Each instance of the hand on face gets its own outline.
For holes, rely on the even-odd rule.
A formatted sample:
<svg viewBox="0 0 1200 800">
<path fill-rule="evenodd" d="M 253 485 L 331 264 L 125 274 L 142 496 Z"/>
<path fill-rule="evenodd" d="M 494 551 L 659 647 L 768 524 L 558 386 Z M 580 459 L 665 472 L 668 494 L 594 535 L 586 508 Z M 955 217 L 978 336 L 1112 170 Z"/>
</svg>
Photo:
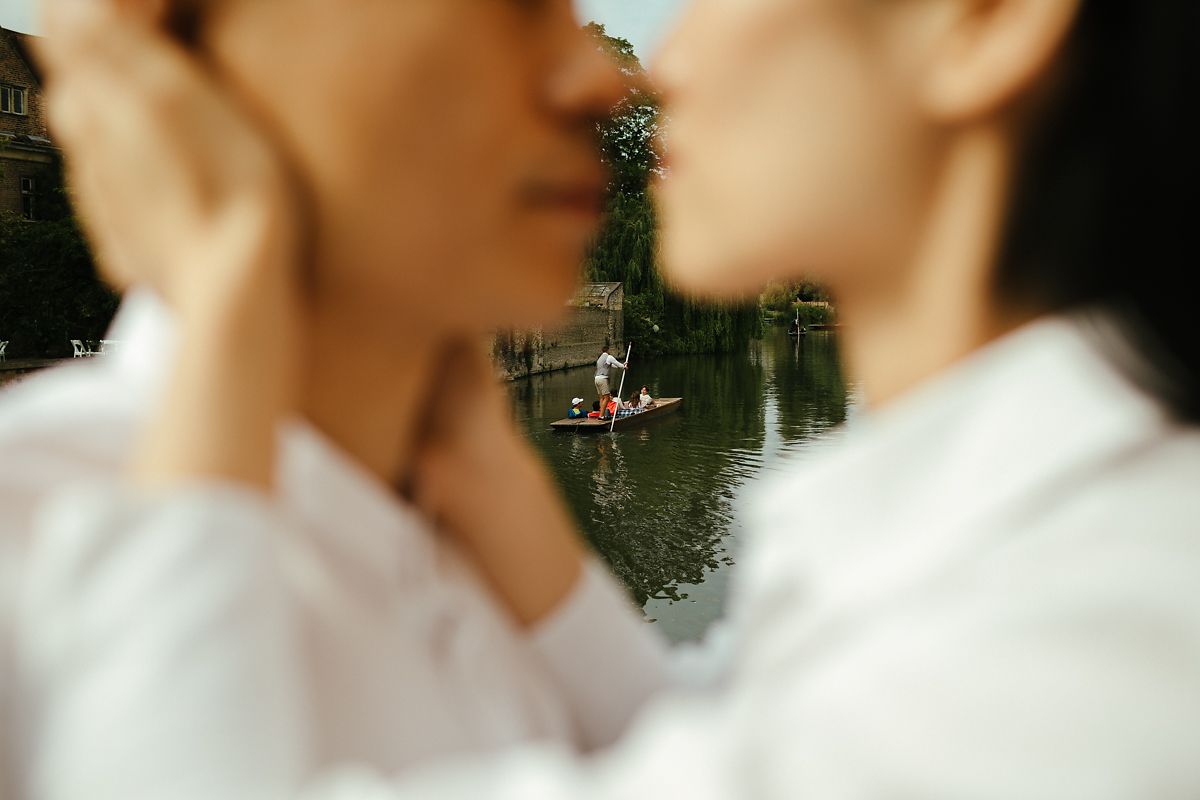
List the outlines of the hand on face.
<svg viewBox="0 0 1200 800">
<path fill-rule="evenodd" d="M 155 489 L 212 478 L 270 489 L 274 484 L 275 428 L 296 408 L 302 332 L 300 279 L 302 215 L 290 173 L 267 138 L 205 72 L 199 62 L 168 37 L 161 17 L 166 4 L 150 0 L 47 0 L 47 38 L 39 48 L 49 76 L 50 122 L 67 155 L 76 205 L 104 269 L 120 284 L 151 285 L 173 306 L 181 326 L 165 400 L 148 421 L 131 464 L 131 480 L 141 487 Z"/>
<path fill-rule="evenodd" d="M 45 4 L 48 35 L 38 50 L 48 72 L 50 120 L 55 134 L 66 152 L 74 200 L 104 270 L 118 285 L 150 284 L 186 319 L 199 307 L 224 309 L 258 304 L 262 291 L 293 294 L 298 281 L 300 206 L 292 179 L 268 140 L 208 75 L 196 59 L 171 40 L 153 11 L 108 0 L 50 0 Z"/>
<path fill-rule="evenodd" d="M 454 346 L 442 360 L 441 380 L 433 387 L 425 432 L 413 467 L 411 487 L 415 501 L 425 514 L 472 559 L 520 624 L 534 624 L 558 606 L 574 585 L 582 568 L 584 550 L 559 491 L 532 449 L 515 428 L 508 399 L 486 354 L 472 341 Z"/>
</svg>

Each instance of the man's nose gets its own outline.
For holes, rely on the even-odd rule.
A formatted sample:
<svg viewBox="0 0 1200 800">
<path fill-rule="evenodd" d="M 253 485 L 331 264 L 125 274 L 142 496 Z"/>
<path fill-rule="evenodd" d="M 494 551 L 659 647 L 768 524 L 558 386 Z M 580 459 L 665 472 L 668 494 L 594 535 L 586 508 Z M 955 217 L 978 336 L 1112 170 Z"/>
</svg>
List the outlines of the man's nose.
<svg viewBox="0 0 1200 800">
<path fill-rule="evenodd" d="M 556 109 L 572 116 L 600 119 L 608 116 L 617 104 L 635 88 L 642 88 L 643 75 L 628 74 L 603 50 L 601 42 L 581 28 L 572 20 L 572 28 L 565 40 L 549 84 L 549 100 Z"/>
</svg>

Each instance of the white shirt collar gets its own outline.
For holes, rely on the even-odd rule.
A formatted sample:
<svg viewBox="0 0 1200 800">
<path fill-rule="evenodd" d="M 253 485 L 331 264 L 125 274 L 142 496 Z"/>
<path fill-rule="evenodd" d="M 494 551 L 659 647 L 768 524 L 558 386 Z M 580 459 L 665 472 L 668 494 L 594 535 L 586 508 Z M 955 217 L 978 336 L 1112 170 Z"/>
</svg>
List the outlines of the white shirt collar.
<svg viewBox="0 0 1200 800">
<path fill-rule="evenodd" d="M 289 423 L 282 432 L 279 483 L 284 506 L 322 535 L 332 538 L 338 548 L 347 552 L 362 570 L 375 573 L 391 581 L 417 582 L 436 571 L 437 552 L 435 535 L 426 520 L 394 491 L 360 465 L 307 421 L 297 419 Z"/>
<path fill-rule="evenodd" d="M 139 386 L 156 390 L 161 387 L 176 346 L 175 324 L 172 312 L 150 288 L 140 287 L 128 292 L 107 335 L 108 339 L 120 343 L 114 353 L 105 357 L 105 362 L 111 364 Z"/>
</svg>

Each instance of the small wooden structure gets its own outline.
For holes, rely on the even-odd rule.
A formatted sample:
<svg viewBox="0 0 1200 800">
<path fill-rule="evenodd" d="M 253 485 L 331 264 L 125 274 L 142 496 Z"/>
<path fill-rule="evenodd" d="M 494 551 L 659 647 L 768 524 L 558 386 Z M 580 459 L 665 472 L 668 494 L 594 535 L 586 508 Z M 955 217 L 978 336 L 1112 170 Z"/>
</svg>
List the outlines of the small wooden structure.
<svg viewBox="0 0 1200 800">
<path fill-rule="evenodd" d="M 655 405 L 639 413 L 617 418 L 613 427 L 613 420 L 603 420 L 595 418 L 573 419 L 565 419 L 550 423 L 553 429 L 561 431 L 570 431 L 578 433 L 593 433 L 609 431 L 610 429 L 619 430 L 638 425 L 646 421 L 664 416 L 679 410 L 684 398 L 660 398 L 655 401 Z"/>
</svg>

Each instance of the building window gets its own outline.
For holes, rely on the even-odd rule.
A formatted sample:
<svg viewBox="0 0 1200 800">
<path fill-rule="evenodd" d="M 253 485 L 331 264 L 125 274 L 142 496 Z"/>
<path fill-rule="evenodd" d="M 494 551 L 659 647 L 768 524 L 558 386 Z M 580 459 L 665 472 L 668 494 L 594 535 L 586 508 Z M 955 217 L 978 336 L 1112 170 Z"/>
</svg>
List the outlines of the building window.
<svg viewBox="0 0 1200 800">
<path fill-rule="evenodd" d="M 37 186 L 35 178 L 20 178 L 20 189 L 22 205 L 22 213 L 25 219 L 30 220 L 36 220 L 36 202 Z"/>
<path fill-rule="evenodd" d="M 25 89 L 7 85 L 0 85 L 0 112 L 18 115 L 27 115 L 27 90 Z"/>
</svg>

